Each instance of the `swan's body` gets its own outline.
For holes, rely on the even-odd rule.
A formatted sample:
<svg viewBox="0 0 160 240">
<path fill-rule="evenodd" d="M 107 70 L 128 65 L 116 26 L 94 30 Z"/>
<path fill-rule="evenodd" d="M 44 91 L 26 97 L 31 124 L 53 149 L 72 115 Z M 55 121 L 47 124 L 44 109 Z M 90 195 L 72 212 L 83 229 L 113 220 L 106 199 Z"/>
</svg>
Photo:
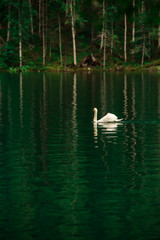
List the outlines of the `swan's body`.
<svg viewBox="0 0 160 240">
<path fill-rule="evenodd" d="M 97 108 L 95 108 L 93 109 L 94 113 L 94 116 L 93 121 L 96 122 L 118 122 L 122 120 L 123 119 L 117 119 L 119 118 L 115 115 L 111 113 L 107 113 L 105 116 L 98 120 L 97 119 L 97 115 L 98 111 Z"/>
</svg>

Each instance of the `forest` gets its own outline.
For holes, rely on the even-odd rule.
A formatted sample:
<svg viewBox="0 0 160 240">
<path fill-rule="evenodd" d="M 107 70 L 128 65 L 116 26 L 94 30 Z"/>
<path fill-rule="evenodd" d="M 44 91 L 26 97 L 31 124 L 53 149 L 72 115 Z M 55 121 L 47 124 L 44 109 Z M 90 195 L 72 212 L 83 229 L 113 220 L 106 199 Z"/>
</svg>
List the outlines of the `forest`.
<svg viewBox="0 0 160 240">
<path fill-rule="evenodd" d="M 0 70 L 21 71 L 50 70 L 58 70 L 70 68 L 87 68 L 101 69 L 105 70 L 110 69 L 122 70 L 126 68 L 141 68 L 145 66 L 160 66 L 160 60 L 159 56 L 160 50 L 160 0 L 78 0 L 1 0 L 0 29 Z"/>
</svg>

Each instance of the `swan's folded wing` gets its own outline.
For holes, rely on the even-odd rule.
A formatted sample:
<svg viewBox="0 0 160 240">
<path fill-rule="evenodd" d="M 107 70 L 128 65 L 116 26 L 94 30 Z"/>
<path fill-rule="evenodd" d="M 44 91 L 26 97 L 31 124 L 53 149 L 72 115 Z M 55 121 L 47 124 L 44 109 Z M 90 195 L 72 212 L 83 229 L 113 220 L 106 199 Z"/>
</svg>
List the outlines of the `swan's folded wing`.
<svg viewBox="0 0 160 240">
<path fill-rule="evenodd" d="M 111 113 L 106 114 L 105 116 L 98 120 L 98 122 L 104 122 L 102 123 L 109 122 L 118 122 L 122 120 L 123 119 L 117 119 L 119 118 L 115 115 Z"/>
<path fill-rule="evenodd" d="M 98 120 L 98 122 L 116 122 L 118 120 L 117 116 L 111 113 L 106 114 L 105 116 Z"/>
</svg>

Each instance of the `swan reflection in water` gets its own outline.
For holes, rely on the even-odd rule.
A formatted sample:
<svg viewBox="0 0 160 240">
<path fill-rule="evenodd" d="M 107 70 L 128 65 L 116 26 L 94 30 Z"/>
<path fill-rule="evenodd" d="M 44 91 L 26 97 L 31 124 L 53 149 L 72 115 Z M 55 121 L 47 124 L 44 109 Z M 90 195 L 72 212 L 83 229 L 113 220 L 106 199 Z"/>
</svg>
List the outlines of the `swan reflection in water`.
<svg viewBox="0 0 160 240">
<path fill-rule="evenodd" d="M 99 129 L 100 127 L 103 131 L 103 132 L 107 134 L 109 132 L 116 132 L 117 128 L 119 123 L 115 123 L 117 122 L 113 123 L 115 122 L 111 123 L 98 123 Z"/>
<path fill-rule="evenodd" d="M 98 139 L 98 130 L 101 130 L 101 133 L 107 136 L 107 139 L 113 139 L 117 138 L 117 130 L 118 126 L 122 125 L 124 123 L 120 122 L 122 123 L 118 122 L 102 123 L 93 122 L 94 137 L 94 141 L 97 145 Z"/>
</svg>

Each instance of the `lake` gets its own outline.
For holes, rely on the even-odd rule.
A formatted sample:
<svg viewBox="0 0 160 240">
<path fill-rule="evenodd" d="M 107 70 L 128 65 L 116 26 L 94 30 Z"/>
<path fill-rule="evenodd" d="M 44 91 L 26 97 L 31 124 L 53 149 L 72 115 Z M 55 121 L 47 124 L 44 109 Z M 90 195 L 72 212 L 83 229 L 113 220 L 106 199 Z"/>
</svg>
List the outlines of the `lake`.
<svg viewBox="0 0 160 240">
<path fill-rule="evenodd" d="M 160 93 L 160 73 L 156 72 L 123 73 L 119 72 L 79 72 L 73 73 L 0 73 L 0 239 L 7 240 L 13 239 L 32 240 L 36 239 L 41 240 L 112 240 L 146 240 L 151 239 L 156 240 L 160 239 Z M 98 107 L 98 118 L 103 117 L 108 111 L 124 119 L 119 123 L 93 124 L 93 107 Z"/>
</svg>

